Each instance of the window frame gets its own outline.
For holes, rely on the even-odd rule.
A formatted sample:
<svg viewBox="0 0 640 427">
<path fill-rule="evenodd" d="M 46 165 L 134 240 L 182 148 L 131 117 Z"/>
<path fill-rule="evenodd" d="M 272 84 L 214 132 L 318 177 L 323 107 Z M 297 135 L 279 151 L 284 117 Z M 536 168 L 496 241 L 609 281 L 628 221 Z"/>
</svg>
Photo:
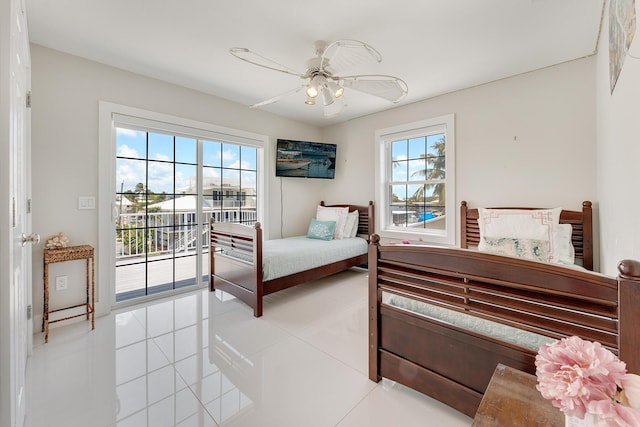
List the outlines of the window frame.
<svg viewBox="0 0 640 427">
<path fill-rule="evenodd" d="M 456 243 L 457 215 L 455 189 L 455 114 L 451 113 L 446 115 L 377 130 L 375 134 L 376 148 L 376 190 L 377 220 L 376 228 L 380 237 L 397 240 L 406 240 L 452 246 Z M 443 232 L 426 229 L 415 229 L 393 226 L 390 211 L 392 172 L 393 162 L 391 150 L 392 142 L 400 140 L 426 136 L 444 132 L 446 146 L 445 163 L 446 177 L 443 181 L 446 189 L 445 205 L 446 209 L 446 224 Z"/>
</svg>

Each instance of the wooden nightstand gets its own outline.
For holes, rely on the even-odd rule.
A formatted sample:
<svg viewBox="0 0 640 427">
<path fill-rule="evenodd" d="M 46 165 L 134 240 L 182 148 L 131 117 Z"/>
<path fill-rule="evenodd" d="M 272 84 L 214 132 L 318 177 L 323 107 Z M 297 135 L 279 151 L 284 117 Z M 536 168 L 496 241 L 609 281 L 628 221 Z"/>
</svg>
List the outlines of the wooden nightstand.
<svg viewBox="0 0 640 427">
<path fill-rule="evenodd" d="M 44 271 L 44 305 L 42 330 L 45 334 L 45 343 L 48 342 L 49 324 L 66 320 L 81 316 L 85 316 L 88 321 L 91 315 L 91 325 L 93 330 L 95 327 L 95 277 L 94 254 L 94 248 L 89 245 L 80 245 L 54 249 L 45 249 L 43 257 Z M 86 302 L 79 304 L 50 311 L 49 304 L 48 267 L 52 263 L 71 261 L 86 259 Z M 49 314 L 80 307 L 85 307 L 84 311 L 81 313 L 54 320 L 49 320 Z"/>
<path fill-rule="evenodd" d="M 550 427 L 562 427 L 566 424 L 564 415 L 559 409 L 552 406 L 551 401 L 544 399 L 536 388 L 537 378 L 533 375 L 499 364 L 496 368 L 480 404 L 472 425 L 476 427 L 498 426 L 507 427 L 527 427 L 531 426 Z"/>
</svg>

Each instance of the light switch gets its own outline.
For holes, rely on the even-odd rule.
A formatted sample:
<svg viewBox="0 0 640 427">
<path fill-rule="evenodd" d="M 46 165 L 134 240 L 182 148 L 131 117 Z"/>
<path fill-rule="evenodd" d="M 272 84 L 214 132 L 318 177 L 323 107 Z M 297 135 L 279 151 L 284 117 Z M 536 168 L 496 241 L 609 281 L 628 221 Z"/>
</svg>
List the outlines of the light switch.
<svg viewBox="0 0 640 427">
<path fill-rule="evenodd" d="M 95 201 L 95 197 L 93 196 L 79 196 L 78 199 L 78 209 L 94 209 L 96 208 Z"/>
</svg>

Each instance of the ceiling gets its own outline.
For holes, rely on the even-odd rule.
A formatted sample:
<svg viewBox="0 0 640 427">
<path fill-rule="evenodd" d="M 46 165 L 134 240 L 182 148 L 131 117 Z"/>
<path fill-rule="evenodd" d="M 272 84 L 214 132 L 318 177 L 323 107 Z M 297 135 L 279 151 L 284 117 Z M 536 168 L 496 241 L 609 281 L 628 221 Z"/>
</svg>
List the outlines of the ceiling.
<svg viewBox="0 0 640 427">
<path fill-rule="evenodd" d="M 118 0 L 98 1 L 76 0 L 26 0 L 30 39 L 33 43 L 211 94 L 249 106 L 293 89 L 303 83 L 298 77 L 251 65 L 228 54 L 231 47 L 246 47 L 295 70 L 304 72 L 306 60 L 315 55 L 314 44 L 317 40 L 355 39 L 368 43 L 381 53 L 383 61 L 355 70 L 360 73 L 394 75 L 404 80 L 410 89 L 408 95 L 398 104 L 346 89 L 345 95 L 348 106 L 337 116 L 325 119 L 320 105 L 306 106 L 303 91 L 260 109 L 321 127 L 578 58 L 595 53 L 604 0 L 326 0 L 319 2 L 300 0 L 180 0 Z"/>
</svg>

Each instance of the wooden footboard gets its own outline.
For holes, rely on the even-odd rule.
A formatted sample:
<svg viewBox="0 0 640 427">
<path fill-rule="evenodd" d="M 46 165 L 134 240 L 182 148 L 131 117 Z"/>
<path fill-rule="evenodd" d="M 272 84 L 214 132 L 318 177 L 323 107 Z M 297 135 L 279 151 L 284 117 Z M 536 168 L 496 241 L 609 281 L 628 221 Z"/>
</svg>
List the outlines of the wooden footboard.
<svg viewBox="0 0 640 427">
<path fill-rule="evenodd" d="M 210 291 L 220 290 L 230 293 L 244 302 L 254 309 L 254 314 L 262 313 L 262 230 L 259 222 L 253 226 L 231 223 L 216 223 L 212 217 L 210 227 Z"/>
<path fill-rule="evenodd" d="M 576 335 L 588 340 L 598 341 L 619 355 L 630 371 L 640 373 L 640 328 L 634 327 L 640 315 L 640 263 L 624 260 L 620 265 L 620 277 L 616 279 L 588 271 L 460 249 L 409 245 L 380 246 L 378 235 L 371 237 L 369 252 L 370 318 L 369 377 L 376 382 L 385 376 L 433 397 L 466 414 L 473 417 L 497 364 L 501 363 L 526 372 L 535 373 L 534 359 L 537 351 L 396 306 L 385 303 L 385 296 L 398 296 L 531 333 L 553 339 Z"/>
<path fill-rule="evenodd" d="M 210 291 L 220 290 L 230 293 L 254 309 L 254 316 L 259 317 L 263 315 L 263 297 L 267 295 L 296 285 L 328 276 L 352 267 L 367 264 L 369 254 L 365 254 L 267 281 L 263 281 L 263 257 L 262 244 L 263 240 L 261 224 L 257 223 L 253 226 L 231 223 L 217 223 L 212 219 L 210 225 Z M 344 204 L 328 205 L 334 207 L 348 207 L 350 212 L 355 210 L 359 211 L 358 235 L 368 237 L 374 232 L 374 206 L 372 202 L 365 206 Z"/>
</svg>

